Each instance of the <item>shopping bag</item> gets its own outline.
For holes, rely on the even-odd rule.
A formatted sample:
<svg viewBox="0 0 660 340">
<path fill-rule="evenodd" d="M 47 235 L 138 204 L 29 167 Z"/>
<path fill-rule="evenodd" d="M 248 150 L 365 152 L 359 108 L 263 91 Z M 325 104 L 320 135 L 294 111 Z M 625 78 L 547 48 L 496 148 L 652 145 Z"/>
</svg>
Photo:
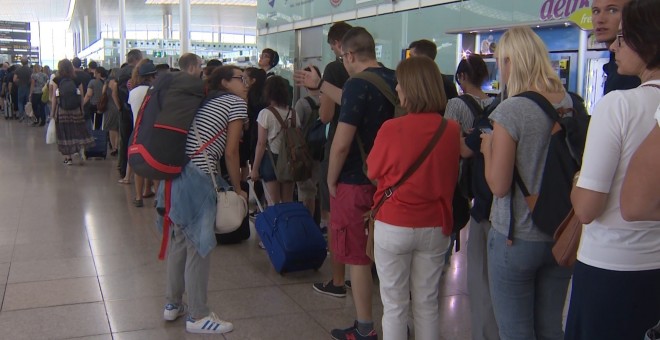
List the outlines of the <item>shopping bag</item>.
<svg viewBox="0 0 660 340">
<path fill-rule="evenodd" d="M 31 102 L 27 102 L 24 109 L 27 116 L 27 117 L 34 118 L 34 111 Z"/>
<path fill-rule="evenodd" d="M 56 131 L 55 120 L 51 119 L 49 122 L 46 135 L 46 144 L 55 144 L 57 141 Z"/>
</svg>

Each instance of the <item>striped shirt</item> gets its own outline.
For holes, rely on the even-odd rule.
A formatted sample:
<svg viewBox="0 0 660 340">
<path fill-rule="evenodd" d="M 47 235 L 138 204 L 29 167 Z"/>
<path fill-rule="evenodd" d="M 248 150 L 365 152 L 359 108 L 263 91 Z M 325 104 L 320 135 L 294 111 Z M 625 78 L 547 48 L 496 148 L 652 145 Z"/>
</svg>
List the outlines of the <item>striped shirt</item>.
<svg viewBox="0 0 660 340">
<path fill-rule="evenodd" d="M 186 154 L 190 157 L 192 162 L 206 173 L 217 173 L 217 164 L 219 160 L 224 153 L 227 139 L 227 129 L 229 122 L 236 120 L 247 120 L 247 105 L 245 101 L 236 95 L 231 94 L 227 94 L 208 101 L 199 109 L 194 119 L 193 123 L 200 135 L 198 142 L 193 129 L 190 130 L 186 144 Z M 198 149 L 209 142 L 211 142 L 205 150 L 211 164 L 211 170 L 207 165 L 203 153 L 195 154 Z"/>
</svg>

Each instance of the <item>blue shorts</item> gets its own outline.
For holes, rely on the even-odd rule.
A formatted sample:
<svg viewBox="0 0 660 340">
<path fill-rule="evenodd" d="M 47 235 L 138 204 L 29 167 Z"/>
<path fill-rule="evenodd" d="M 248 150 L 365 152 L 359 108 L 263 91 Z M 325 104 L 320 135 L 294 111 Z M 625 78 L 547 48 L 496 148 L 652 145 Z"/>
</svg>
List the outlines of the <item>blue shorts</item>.
<svg viewBox="0 0 660 340">
<path fill-rule="evenodd" d="M 265 182 L 270 182 L 277 181 L 275 170 L 272 163 L 276 164 L 279 155 L 270 153 L 271 152 L 266 151 L 263 157 L 259 168 L 259 172 L 261 179 Z M 272 162 L 270 157 L 272 154 L 273 160 Z"/>
</svg>

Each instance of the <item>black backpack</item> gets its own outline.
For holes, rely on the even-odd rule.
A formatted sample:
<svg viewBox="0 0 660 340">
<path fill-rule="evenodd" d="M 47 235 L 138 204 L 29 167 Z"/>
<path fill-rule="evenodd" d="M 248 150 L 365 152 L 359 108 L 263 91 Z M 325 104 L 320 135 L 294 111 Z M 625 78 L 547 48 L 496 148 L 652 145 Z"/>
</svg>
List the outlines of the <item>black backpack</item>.
<svg viewBox="0 0 660 340">
<path fill-rule="evenodd" d="M 319 115 L 319 110 L 320 108 L 310 96 L 304 98 L 309 104 L 312 109 L 311 115 L 302 128 L 302 132 L 307 144 L 308 150 L 313 160 L 322 161 L 324 157 L 325 145 L 327 140 L 325 134 L 326 128 L 326 124 L 321 121 Z"/>
<path fill-rule="evenodd" d="M 128 150 L 128 162 L 136 174 L 150 179 L 159 180 L 172 179 L 179 176 L 183 168 L 189 160 L 185 151 L 188 132 L 199 107 L 203 105 L 204 93 L 202 80 L 183 72 L 165 73 L 157 78 L 148 91 L 140 107 Z M 209 95 L 206 100 L 223 95 L 223 93 L 215 93 Z M 206 147 L 211 143 L 206 143 L 202 148 Z"/>
<path fill-rule="evenodd" d="M 528 91 L 515 96 L 527 98 L 535 102 L 544 112 L 550 120 L 554 122 L 543 172 L 539 193 L 534 195 L 530 193 L 515 167 L 511 195 L 511 219 L 508 238 L 509 242 L 513 241 L 514 216 L 513 211 L 513 199 L 516 185 L 520 188 L 530 209 L 533 223 L 545 234 L 552 236 L 573 207 L 570 198 L 575 173 L 580 169 L 590 118 L 584 106 L 584 99 L 573 93 L 569 93 L 573 102 L 573 109 L 556 108 L 544 97 L 537 92 Z"/>
<path fill-rule="evenodd" d="M 78 88 L 75 83 L 71 78 L 62 78 L 59 83 L 58 89 L 59 93 L 59 107 L 65 110 L 71 110 L 80 109 L 81 105 L 81 96 L 78 92 Z"/>
</svg>

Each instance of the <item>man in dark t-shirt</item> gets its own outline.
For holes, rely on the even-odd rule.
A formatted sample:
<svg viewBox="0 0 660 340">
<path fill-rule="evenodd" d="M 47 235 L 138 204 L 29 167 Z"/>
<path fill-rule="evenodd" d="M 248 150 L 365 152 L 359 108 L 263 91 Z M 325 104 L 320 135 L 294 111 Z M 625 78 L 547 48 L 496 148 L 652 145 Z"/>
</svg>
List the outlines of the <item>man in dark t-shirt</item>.
<svg viewBox="0 0 660 340">
<path fill-rule="evenodd" d="M 82 69 L 81 66 L 82 65 L 81 60 L 77 57 L 76 57 L 72 59 L 72 62 L 76 76 L 76 80 L 82 84 L 83 86 L 83 96 L 86 94 L 88 85 L 92 78 L 89 73 Z"/>
<path fill-rule="evenodd" d="M 372 207 L 375 187 L 366 176 L 363 170 L 364 161 L 361 155 L 358 140 L 362 144 L 367 155 L 371 149 L 377 133 L 383 123 L 394 116 L 395 108 L 379 90 L 371 83 L 361 78 L 351 78 L 345 84 L 342 92 L 340 117 L 331 147 L 327 182 L 330 194 L 331 216 L 330 232 L 332 236 L 330 246 L 334 260 L 350 265 L 354 302 L 356 306 L 357 316 L 355 326 L 345 329 L 335 329 L 331 332 L 334 339 L 377 339 L 377 335 L 373 327 L 371 292 L 373 284 L 371 273 L 372 261 L 366 254 L 367 237 L 364 227 L 364 216 Z M 343 36 L 341 59 L 350 76 L 369 71 L 379 76 L 395 91 L 396 83 L 394 71 L 379 65 L 376 59 L 374 38 L 364 28 L 354 27 Z"/>
<path fill-rule="evenodd" d="M 17 99 L 17 103 L 19 114 L 19 118 L 21 122 L 26 118 L 25 113 L 25 106 L 30 99 L 29 94 L 31 79 L 32 69 L 28 65 L 28 57 L 22 57 L 21 62 L 22 66 L 15 70 L 13 79 L 14 83 L 17 87 L 18 93 Z"/>
<path fill-rule="evenodd" d="M 424 40 L 413 41 L 409 46 L 411 56 L 426 56 L 435 61 L 437 54 L 437 45 L 433 42 L 429 40 L 423 39 Z M 458 93 L 454 81 L 453 77 L 449 75 L 442 74 L 443 85 L 447 100 L 458 97 Z"/>
<path fill-rule="evenodd" d="M 319 184 L 321 215 L 321 227 L 327 229 L 328 223 L 330 219 L 330 198 L 327 183 L 327 178 L 330 150 L 336 128 L 339 120 L 340 110 L 340 104 L 327 95 L 321 93 L 320 100 L 319 116 L 322 122 L 329 124 L 327 138 L 323 160 L 321 164 L 321 180 Z M 327 65 L 323 73 L 323 81 L 340 89 L 342 88 L 349 77 L 348 73 L 339 58 L 341 55 L 341 43 L 343 36 L 353 27 L 345 22 L 337 22 L 330 27 L 327 41 L 336 57 L 336 59 Z M 341 262 L 333 261 L 331 256 L 332 270 L 332 279 L 328 281 L 315 283 L 313 285 L 313 289 L 320 293 L 336 297 L 342 297 L 346 296 L 346 286 L 350 286 L 350 282 L 345 281 L 345 264 Z M 329 242 L 331 242 L 332 235 L 328 232 Z"/>
</svg>

